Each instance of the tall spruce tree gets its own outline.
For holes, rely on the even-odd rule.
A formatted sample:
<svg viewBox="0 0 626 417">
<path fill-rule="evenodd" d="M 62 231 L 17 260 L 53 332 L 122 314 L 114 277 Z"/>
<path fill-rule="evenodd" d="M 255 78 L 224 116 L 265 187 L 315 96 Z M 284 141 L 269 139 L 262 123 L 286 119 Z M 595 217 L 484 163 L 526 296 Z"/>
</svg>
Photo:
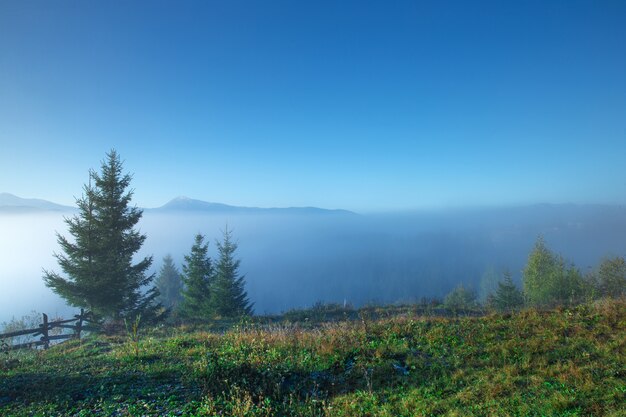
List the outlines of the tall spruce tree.
<svg viewBox="0 0 626 417">
<path fill-rule="evenodd" d="M 182 279 L 184 286 L 182 293 L 182 300 L 179 306 L 178 313 L 181 318 L 190 321 L 203 321 L 209 319 L 213 316 L 213 307 L 211 301 L 211 290 L 214 273 L 211 260 L 208 255 L 208 243 L 204 244 L 204 236 L 201 234 L 197 234 L 189 255 L 186 255 L 184 259 Z"/>
<path fill-rule="evenodd" d="M 232 239 L 232 233 L 227 226 L 223 232 L 223 237 L 222 241 L 216 241 L 219 256 L 215 268 L 215 280 L 213 286 L 213 304 L 216 314 L 223 317 L 236 317 L 252 314 L 252 305 L 248 299 L 245 289 L 245 277 L 238 272 L 240 260 L 234 258 L 234 254 L 238 246 Z"/>
<path fill-rule="evenodd" d="M 101 164 L 101 173 L 90 171 L 88 185 L 83 186 L 84 195 L 77 200 L 78 214 L 65 220 L 73 241 L 57 233 L 57 240 L 63 252 L 54 254 L 66 278 L 53 271 L 44 271 L 44 280 L 47 286 L 66 300 L 70 305 L 87 308 L 102 318 L 120 319 L 140 314 L 146 319 L 155 319 L 162 307 L 155 301 L 159 291 L 153 286 L 145 290 L 153 281 L 154 274 L 148 275 L 147 271 L 152 263 L 152 257 L 146 257 L 133 264 L 133 258 L 147 237 L 134 229 L 142 215 L 142 210 L 129 206 L 133 192 L 126 191 L 130 184 L 131 176 L 122 172 L 123 165 L 116 151 L 112 149 Z"/>
<path fill-rule="evenodd" d="M 159 301 L 166 307 L 174 311 L 182 299 L 182 293 L 183 286 L 180 273 L 174 264 L 172 257 L 168 254 L 163 259 L 163 264 L 156 280 L 156 285 L 159 291 Z"/>
</svg>

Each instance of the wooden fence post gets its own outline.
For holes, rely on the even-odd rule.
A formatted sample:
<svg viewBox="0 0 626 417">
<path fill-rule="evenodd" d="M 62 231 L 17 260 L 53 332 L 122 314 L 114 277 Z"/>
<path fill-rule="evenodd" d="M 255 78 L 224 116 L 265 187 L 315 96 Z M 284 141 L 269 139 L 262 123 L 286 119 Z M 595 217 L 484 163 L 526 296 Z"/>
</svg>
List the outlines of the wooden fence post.
<svg viewBox="0 0 626 417">
<path fill-rule="evenodd" d="M 48 323 L 48 317 L 44 312 L 43 314 L 42 335 L 41 339 L 40 339 L 43 343 L 44 349 L 48 349 L 49 348 L 49 344 Z"/>
<path fill-rule="evenodd" d="M 82 330 L 82 324 L 84 316 L 84 309 L 81 309 L 81 310 L 78 322 L 77 321 L 75 332 L 75 337 L 78 339 L 80 339 L 80 335 Z"/>
<path fill-rule="evenodd" d="M 26 329 L 0 334 L 0 352 L 2 352 L 10 350 L 43 346 L 43 349 L 49 349 L 51 341 L 59 341 L 72 338 L 80 338 L 82 331 L 86 328 L 87 331 L 93 331 L 94 327 L 90 326 L 92 314 L 81 309 L 80 315 L 74 315 L 73 319 L 49 321 L 47 314 L 42 314 L 42 323 L 35 328 L 31 329 Z M 14 345 L 9 345 L 4 339 L 25 335 L 35 338 L 38 335 L 42 335 L 38 341 L 32 340 L 28 342 Z M 74 334 L 63 333 L 63 329 L 50 335 L 50 331 L 56 328 L 73 330 Z"/>
</svg>

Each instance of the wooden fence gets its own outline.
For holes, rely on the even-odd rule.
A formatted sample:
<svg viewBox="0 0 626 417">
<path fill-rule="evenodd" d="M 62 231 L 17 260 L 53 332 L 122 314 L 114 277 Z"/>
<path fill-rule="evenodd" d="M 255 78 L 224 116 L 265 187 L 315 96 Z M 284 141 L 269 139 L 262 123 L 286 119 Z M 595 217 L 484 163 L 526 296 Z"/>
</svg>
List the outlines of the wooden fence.
<svg viewBox="0 0 626 417">
<path fill-rule="evenodd" d="M 43 349 L 48 349 L 51 341 L 57 341 L 75 338 L 80 338 L 81 331 L 92 331 L 97 329 L 89 324 L 95 324 L 92 314 L 81 309 L 81 313 L 75 316 L 71 319 L 55 321 L 48 321 L 48 316 L 43 314 L 42 323 L 36 329 L 27 329 L 1 334 L 0 335 L 0 340 L 23 336 L 30 336 L 35 337 L 41 335 L 40 340 L 33 340 L 25 343 L 13 344 L 3 343 L 0 351 L 3 352 L 14 350 L 43 346 Z M 73 330 L 73 333 L 65 334 L 50 334 L 52 329 L 68 329 Z"/>
</svg>

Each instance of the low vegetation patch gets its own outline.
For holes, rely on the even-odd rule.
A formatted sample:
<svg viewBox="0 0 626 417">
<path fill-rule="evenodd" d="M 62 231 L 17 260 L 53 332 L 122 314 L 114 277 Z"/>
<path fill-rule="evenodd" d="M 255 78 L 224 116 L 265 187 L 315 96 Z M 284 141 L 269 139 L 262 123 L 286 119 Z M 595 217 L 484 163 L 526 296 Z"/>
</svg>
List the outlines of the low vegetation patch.
<svg viewBox="0 0 626 417">
<path fill-rule="evenodd" d="M 527 310 L 506 314 L 493 314 L 482 317 L 428 318 L 410 313 L 330 322 L 304 327 L 297 322 L 260 325 L 245 323 L 222 333 L 186 327 L 143 329 L 131 338 L 124 336 L 98 336 L 67 342 L 45 351 L 36 351 L 13 358 L 9 355 L 0 362 L 0 415 L 7 416 L 390 416 L 438 415 L 481 416 L 622 416 L 626 399 L 626 302 L 622 300 L 603 301 L 549 311 Z"/>
</svg>

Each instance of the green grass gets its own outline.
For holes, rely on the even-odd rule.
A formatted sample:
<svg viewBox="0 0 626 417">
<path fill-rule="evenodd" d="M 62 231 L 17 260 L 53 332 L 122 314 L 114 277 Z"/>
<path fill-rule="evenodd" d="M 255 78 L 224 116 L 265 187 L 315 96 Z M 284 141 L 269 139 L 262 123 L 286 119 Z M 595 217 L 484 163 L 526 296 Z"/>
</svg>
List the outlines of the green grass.
<svg viewBox="0 0 626 417">
<path fill-rule="evenodd" d="M 192 416 L 511 416 L 626 416 L 626 301 L 603 302 L 547 312 L 527 310 L 509 315 L 490 315 L 478 318 L 425 318 L 403 311 L 400 316 L 377 314 L 377 318 L 332 322 L 303 326 L 297 323 L 268 325 L 246 324 L 222 333 L 179 327 L 144 331 L 137 345 L 125 336 L 109 337 L 99 336 L 67 343 L 0 363 L 0 416 L 142 416 L 147 415 Z"/>
</svg>

